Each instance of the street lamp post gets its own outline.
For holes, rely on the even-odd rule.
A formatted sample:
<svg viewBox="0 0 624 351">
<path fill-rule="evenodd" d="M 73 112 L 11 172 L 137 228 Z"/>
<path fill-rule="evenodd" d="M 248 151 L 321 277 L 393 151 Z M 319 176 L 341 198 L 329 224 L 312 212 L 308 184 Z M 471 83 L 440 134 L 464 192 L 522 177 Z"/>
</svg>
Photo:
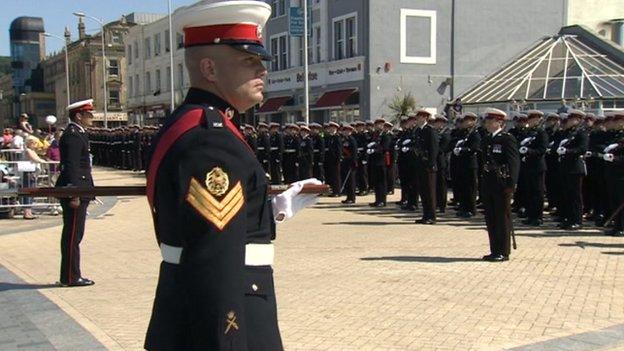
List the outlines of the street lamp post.
<svg viewBox="0 0 624 351">
<path fill-rule="evenodd" d="M 102 58 L 103 87 L 104 97 L 104 128 L 108 128 L 107 121 L 108 98 L 107 97 L 107 79 L 106 70 L 107 66 L 105 53 L 104 26 L 104 21 L 95 17 L 87 15 L 82 12 L 74 12 L 73 15 L 80 17 L 86 17 L 93 20 L 97 22 L 101 25 L 101 36 Z"/>
<path fill-rule="evenodd" d="M 171 0 L 168 0 L 168 12 L 169 38 L 166 39 L 169 40 L 169 45 L 170 51 L 169 49 L 170 71 L 169 70 L 170 78 L 170 105 L 171 105 L 170 109 L 170 113 L 172 113 L 175 107 L 174 84 L 174 72 L 173 49 L 174 51 L 173 44 L 173 32 L 172 19 Z"/>
<path fill-rule="evenodd" d="M 67 40 L 61 36 L 45 32 L 44 35 L 45 37 L 54 38 L 61 40 L 64 42 L 65 59 L 65 66 L 66 84 L 67 106 L 71 105 L 70 91 L 69 74 L 68 53 Z"/>
</svg>

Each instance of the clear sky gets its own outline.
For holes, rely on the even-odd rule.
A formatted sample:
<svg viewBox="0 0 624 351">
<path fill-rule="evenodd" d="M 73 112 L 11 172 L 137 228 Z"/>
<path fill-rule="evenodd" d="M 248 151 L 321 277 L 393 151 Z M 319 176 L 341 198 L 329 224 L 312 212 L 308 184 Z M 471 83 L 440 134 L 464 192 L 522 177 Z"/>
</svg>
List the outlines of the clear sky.
<svg viewBox="0 0 624 351">
<path fill-rule="evenodd" d="M 44 27 L 47 32 L 58 35 L 63 36 L 65 26 L 69 27 L 73 40 L 77 39 L 77 17 L 73 16 L 71 12 L 82 12 L 108 22 L 120 19 L 121 15 L 133 12 L 167 13 L 167 0 L 0 0 L 0 56 L 10 56 L 9 28 L 12 21 L 17 17 L 24 16 L 42 17 L 44 21 Z M 50 38 L 46 39 L 46 48 L 48 52 L 61 50 L 63 44 L 60 40 Z M 100 27 L 94 20 L 85 19 L 87 34 L 98 32 Z M 196 2 L 196 0 L 171 0 L 173 9 Z"/>
</svg>

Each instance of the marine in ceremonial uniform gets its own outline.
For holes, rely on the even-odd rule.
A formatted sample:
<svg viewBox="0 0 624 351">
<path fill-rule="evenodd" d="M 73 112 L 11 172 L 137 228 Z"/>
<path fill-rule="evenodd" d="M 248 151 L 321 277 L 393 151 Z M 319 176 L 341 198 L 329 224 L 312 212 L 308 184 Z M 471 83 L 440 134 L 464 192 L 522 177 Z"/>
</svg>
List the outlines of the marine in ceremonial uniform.
<svg viewBox="0 0 624 351">
<path fill-rule="evenodd" d="M 485 216 L 490 246 L 490 254 L 484 256 L 483 260 L 495 262 L 507 261 L 510 255 L 511 245 L 510 236 L 513 229 L 511 214 L 511 201 L 518 178 L 520 163 L 517 141 L 512 135 L 504 131 L 506 113 L 498 109 L 490 108 L 485 111 L 485 124 L 488 134 L 483 141 L 484 159 L 484 171 L 483 178 L 484 182 L 483 201 L 485 208 Z"/>
<path fill-rule="evenodd" d="M 414 148 L 416 152 L 416 168 L 415 168 L 418 185 L 418 193 L 421 199 L 423 213 L 422 218 L 416 221 L 416 223 L 423 224 L 436 224 L 436 184 L 437 160 L 439 148 L 438 133 L 428 122 L 432 114 L 426 110 L 422 109 L 416 112 L 414 134 L 413 133 L 414 144 Z"/>
<path fill-rule="evenodd" d="M 358 145 L 354 136 L 353 135 L 354 129 L 351 125 L 346 125 L 341 128 L 342 138 L 341 176 L 343 181 L 344 193 L 346 194 L 347 198 L 341 202 L 344 204 L 351 204 L 355 203 L 356 195 L 356 181 L 357 159 L 358 155 L 357 151 Z"/>
<path fill-rule="evenodd" d="M 280 207 L 270 205 L 266 173 L 236 126 L 241 113 L 262 101 L 264 86 L 263 79 L 268 73 L 261 60 L 270 60 L 270 55 L 262 46 L 261 31 L 271 12 L 270 5 L 260 1 L 232 1 L 218 2 L 204 1 L 176 11 L 176 21 L 184 30 L 185 59 L 191 86 L 184 101 L 164 124 L 155 142 L 147 173 L 147 195 L 163 260 L 160 267 L 158 284 L 145 344 L 146 349 L 152 351 L 248 350 L 271 351 L 283 349 L 277 321 L 277 312 L 272 270 L 274 229 L 273 214 Z M 298 186 L 293 194 L 292 203 L 297 203 L 297 192 Z"/>
<path fill-rule="evenodd" d="M 385 207 L 386 203 L 388 186 L 387 181 L 387 170 L 391 163 L 391 152 L 392 148 L 390 135 L 384 131 L 385 120 L 382 117 L 374 121 L 375 131 L 371 140 L 367 145 L 367 153 L 371 167 L 371 184 L 374 189 L 375 195 L 375 201 L 368 205 L 372 207 Z"/>
<path fill-rule="evenodd" d="M 341 180 L 341 172 L 340 168 L 341 164 L 342 146 L 341 137 L 337 132 L 340 125 L 334 122 L 329 122 L 327 126 L 327 132 L 324 137 L 325 141 L 325 170 L 324 168 L 326 182 L 331 188 L 331 197 L 339 197 L 342 183 Z"/>
<path fill-rule="evenodd" d="M 280 131 L 280 123 L 273 122 L 269 124 L 270 130 L 270 174 L 271 184 L 282 184 L 284 178 L 283 175 L 283 165 L 284 143 L 284 139 L 282 134 Z"/>
<path fill-rule="evenodd" d="M 310 135 L 310 128 L 304 125 L 300 127 L 300 143 L 299 147 L 300 151 L 298 163 L 298 167 L 299 175 L 298 179 L 301 180 L 311 178 L 313 177 L 314 148 L 314 142 Z"/>
<path fill-rule="evenodd" d="M 471 112 L 467 112 L 460 116 L 461 122 L 459 126 L 462 138 L 457 140 L 453 148 L 454 161 L 459 170 L 454 183 L 458 188 L 454 191 L 457 195 L 458 209 L 457 216 L 461 218 L 472 218 L 476 213 L 476 204 L 478 181 L 478 156 L 481 149 L 481 137 L 476 128 L 477 115 Z"/>
<path fill-rule="evenodd" d="M 60 138 L 59 145 L 61 158 L 60 163 L 60 174 L 55 187 L 73 186 L 89 187 L 94 185 L 91 173 L 91 159 L 88 136 L 85 129 L 92 125 L 93 116 L 91 112 L 93 108 L 93 99 L 72 103 L 67 108 L 69 115 L 70 122 Z M 60 203 L 63 210 L 63 226 L 61 238 L 61 255 L 60 284 L 64 286 L 83 286 L 94 285 L 93 281 L 82 276 L 80 265 L 80 243 L 84 235 L 87 210 L 88 205 L 92 198 L 61 198 Z"/>
<path fill-rule="evenodd" d="M 317 179 L 323 181 L 325 180 L 324 161 L 325 163 L 325 141 L 324 137 L 321 132 L 322 128 L 321 124 L 315 123 L 311 123 L 309 126 L 313 143 L 313 151 L 314 155 L 313 168 L 313 176 Z"/>
<path fill-rule="evenodd" d="M 542 111 L 534 110 L 529 110 L 527 113 L 527 128 L 523 139 L 519 141 L 519 152 L 521 155 L 521 171 L 524 176 L 521 180 L 526 191 L 525 197 L 526 213 L 527 217 L 522 224 L 533 226 L 540 226 L 543 222 L 543 212 L 545 188 L 545 177 L 546 165 L 545 156 L 548 145 L 548 134 L 540 125 L 543 115 Z"/>
</svg>

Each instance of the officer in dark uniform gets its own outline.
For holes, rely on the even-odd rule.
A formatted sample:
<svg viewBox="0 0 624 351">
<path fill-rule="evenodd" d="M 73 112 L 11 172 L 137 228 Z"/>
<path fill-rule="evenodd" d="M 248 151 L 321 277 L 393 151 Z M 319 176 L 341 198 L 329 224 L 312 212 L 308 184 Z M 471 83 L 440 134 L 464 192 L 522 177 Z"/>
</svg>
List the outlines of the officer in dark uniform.
<svg viewBox="0 0 624 351">
<path fill-rule="evenodd" d="M 382 117 L 374 121 L 375 131 L 371 140 L 367 145 L 367 153 L 371 167 L 372 186 L 373 186 L 375 193 L 375 201 L 368 205 L 372 207 L 386 207 L 387 187 L 387 169 L 391 161 L 391 157 L 390 155 L 392 146 L 390 137 L 384 130 L 385 121 Z"/>
<path fill-rule="evenodd" d="M 443 115 L 440 114 L 435 116 L 434 120 L 432 121 L 432 125 L 438 133 L 439 137 L 439 149 L 437 163 L 438 170 L 436 176 L 436 202 L 439 213 L 446 213 L 447 197 L 447 181 L 449 169 L 448 164 L 448 160 L 450 149 L 450 132 L 448 128 L 448 119 Z"/>
<path fill-rule="evenodd" d="M 602 155 L 604 163 L 604 183 L 605 191 L 608 195 L 605 202 L 605 212 L 607 218 L 612 216 L 624 202 L 624 167 L 622 166 L 624 154 L 623 145 L 624 147 L 624 114 L 621 112 L 614 112 L 607 115 L 605 121 L 606 133 L 605 142 L 603 146 Z M 607 230 L 605 234 L 615 236 L 623 236 L 622 217 L 624 210 L 621 210 L 614 218 L 612 229 Z M 609 226 L 611 223 L 602 222 L 605 226 Z"/>
<path fill-rule="evenodd" d="M 55 187 L 71 186 L 86 187 L 94 185 L 91 173 L 91 159 L 88 136 L 85 129 L 92 125 L 93 116 L 91 112 L 93 108 L 93 100 L 89 99 L 71 104 L 67 108 L 69 115 L 70 122 L 60 138 L 59 145 L 61 158 L 60 163 L 61 171 Z M 79 198 L 61 198 L 60 203 L 63 210 L 63 226 L 61 240 L 61 257 L 60 282 L 61 286 L 83 286 L 94 285 L 93 281 L 82 276 L 80 268 L 80 243 L 84 235 L 87 207 L 92 198 Z"/>
<path fill-rule="evenodd" d="M 416 168 L 415 168 L 418 185 L 418 192 L 422 202 L 423 213 L 422 218 L 416 221 L 416 223 L 423 224 L 436 224 L 436 183 L 437 163 L 439 142 L 437 132 L 428 122 L 432 114 L 426 110 L 422 109 L 416 112 L 416 117 L 413 137 L 414 139 L 414 147 L 416 154 Z"/>
<path fill-rule="evenodd" d="M 607 196 L 601 193 L 601 183 L 604 178 L 604 161 L 600 154 L 603 149 L 599 149 L 599 145 L 605 142 L 604 116 L 599 116 L 589 113 L 586 116 L 585 126 L 588 132 L 588 150 L 585 155 L 585 159 L 587 167 L 587 176 L 583 184 L 584 212 L 584 219 L 589 220 L 600 221 L 600 217 L 604 217 L 603 199 Z"/>
<path fill-rule="evenodd" d="M 526 218 L 527 196 L 527 189 L 525 189 L 525 169 L 520 168 L 519 178 L 513 200 L 512 211 L 517 212 L 519 218 Z M 514 125 L 508 132 L 519 142 L 525 139 L 527 135 L 527 123 L 528 117 L 525 113 L 516 112 L 513 117 Z"/>
<path fill-rule="evenodd" d="M 342 144 L 341 137 L 337 132 L 340 125 L 334 122 L 329 122 L 326 129 L 327 133 L 325 135 L 325 174 L 326 182 L 331 188 L 331 197 L 339 197 L 341 188 L 341 172 L 340 168 L 341 164 Z"/>
<path fill-rule="evenodd" d="M 314 142 L 310 134 L 311 131 L 309 127 L 303 124 L 300 128 L 300 143 L 299 147 L 300 151 L 298 162 L 299 175 L 298 178 L 300 180 L 308 179 L 313 177 L 314 149 Z"/>
<path fill-rule="evenodd" d="M 559 162 L 556 150 L 560 142 L 563 138 L 563 134 L 560 127 L 561 121 L 561 115 L 554 113 L 550 113 L 546 116 L 546 120 L 544 128 L 547 134 L 549 142 L 545 155 L 546 169 L 545 179 L 546 195 L 548 202 L 547 210 L 551 212 L 554 216 L 560 202 L 561 185 L 559 173 Z"/>
<path fill-rule="evenodd" d="M 144 347 L 150 351 L 248 350 L 273 351 L 283 349 L 277 321 L 277 312 L 272 272 L 274 228 L 265 172 L 236 126 L 243 112 L 263 100 L 263 81 L 267 72 L 261 60 L 270 60 L 270 55 L 262 46 L 261 31 L 270 15 L 271 7 L 262 1 L 226 1 L 217 3 L 204 1 L 176 11 L 177 21 L 184 30 L 185 57 L 191 86 L 182 105 L 167 120 L 157 137 L 147 173 L 147 194 L 163 259 L 151 318 Z M 233 18 L 240 23 L 222 22 Z M 300 201 L 293 197 L 293 204 Z"/>
<path fill-rule="evenodd" d="M 280 130 L 280 124 L 273 121 L 270 125 L 270 168 L 271 184 L 282 184 L 284 179 L 283 174 L 283 166 L 284 142 L 283 136 Z"/>
<path fill-rule="evenodd" d="M 371 137 L 366 128 L 365 122 L 361 121 L 357 121 L 354 123 L 355 131 L 354 136 L 358 146 L 358 164 L 356 178 L 357 176 L 357 187 L 359 191 L 358 195 L 363 196 L 367 195 L 369 192 L 368 158 L 366 152 L 366 146 L 370 141 Z"/>
<path fill-rule="evenodd" d="M 323 134 L 321 133 L 322 127 L 319 123 L 312 123 L 308 126 L 310 127 L 314 155 L 313 162 L 313 177 L 321 181 L 325 181 L 324 160 L 325 162 L 325 140 Z"/>
<path fill-rule="evenodd" d="M 456 142 L 453 149 L 456 165 L 460 171 L 456 176 L 456 190 L 458 205 L 458 209 L 457 216 L 461 218 L 472 218 L 476 213 L 476 204 L 478 180 L 478 155 L 481 150 L 481 137 L 475 127 L 478 116 L 471 112 L 467 112 L 460 116 L 461 122 L 459 127 L 462 132 L 463 138 Z"/>
<path fill-rule="evenodd" d="M 358 145 L 354 136 L 352 135 L 355 129 L 349 125 L 345 125 L 341 127 L 342 139 L 342 154 L 341 159 L 342 159 L 340 168 L 341 170 L 341 178 L 343 182 L 344 192 L 347 198 L 341 202 L 344 204 L 351 204 L 355 203 L 356 195 L 356 173 L 358 162 L 357 158 L 358 154 Z"/>
<path fill-rule="evenodd" d="M 561 179 L 563 185 L 562 192 L 561 212 L 562 222 L 559 226 L 563 229 L 568 230 L 576 230 L 582 227 L 582 182 L 583 178 L 586 174 L 586 167 L 584 157 L 588 147 L 588 134 L 581 124 L 585 116 L 585 112 L 575 109 L 570 109 L 564 123 L 565 138 L 559 144 L 557 151 L 560 163 Z"/>
<path fill-rule="evenodd" d="M 490 254 L 483 257 L 485 261 L 497 262 L 509 260 L 511 246 L 510 235 L 513 229 L 511 214 L 511 200 L 518 178 L 520 163 L 517 141 L 512 135 L 503 131 L 506 117 L 506 113 L 498 109 L 490 108 L 485 111 L 485 127 L 489 133 L 483 142 L 484 158 L 484 193 L 483 203 L 485 207 L 485 214 L 490 246 Z"/>
<path fill-rule="evenodd" d="M 270 175 L 270 161 L 271 157 L 270 155 L 271 145 L 270 138 L 268 130 L 269 128 L 267 124 L 263 122 L 259 122 L 257 126 L 258 133 L 257 136 L 257 150 L 256 154 L 258 159 L 266 173 Z"/>
<path fill-rule="evenodd" d="M 387 178 L 386 176 L 387 186 L 387 193 L 391 195 L 394 194 L 394 191 L 396 176 L 395 168 L 396 164 L 397 152 L 394 147 L 391 147 L 389 152 L 390 158 L 389 163 L 386 170 Z M 384 125 L 384 129 L 385 133 L 389 136 L 391 146 L 395 145 L 396 141 L 396 136 L 393 131 L 394 125 L 387 121 Z"/>
<path fill-rule="evenodd" d="M 543 222 L 543 213 L 545 185 L 545 177 L 546 165 L 545 156 L 548 145 L 548 136 L 545 130 L 540 126 L 543 115 L 542 111 L 534 110 L 529 110 L 527 113 L 527 129 L 523 139 L 519 143 L 519 152 L 521 155 L 521 173 L 525 176 L 519 181 L 524 181 L 523 186 L 526 191 L 525 197 L 527 218 L 523 222 L 523 224 L 533 226 L 540 226 Z"/>
<path fill-rule="evenodd" d="M 416 156 L 413 147 L 413 140 L 412 136 L 413 132 L 414 118 L 412 117 L 403 116 L 400 123 L 401 129 L 397 136 L 395 144 L 395 149 L 397 153 L 397 166 L 401 189 L 401 199 L 399 203 L 402 210 L 407 211 L 415 211 L 418 197 L 416 186 L 416 178 L 414 172 L 415 168 Z"/>
<path fill-rule="evenodd" d="M 299 173 L 298 168 L 298 160 L 300 157 L 300 142 L 297 134 L 299 127 L 295 124 L 288 124 L 286 127 L 283 140 L 284 140 L 284 153 L 282 158 L 284 182 L 288 184 L 292 183 L 298 180 Z"/>
</svg>

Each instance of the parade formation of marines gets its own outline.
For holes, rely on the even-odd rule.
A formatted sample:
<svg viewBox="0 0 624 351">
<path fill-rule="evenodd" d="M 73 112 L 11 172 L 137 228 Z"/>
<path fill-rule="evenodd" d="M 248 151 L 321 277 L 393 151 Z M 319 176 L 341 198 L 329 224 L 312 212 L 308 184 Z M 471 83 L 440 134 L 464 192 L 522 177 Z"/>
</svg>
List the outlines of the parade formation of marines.
<svg viewBox="0 0 624 351">
<path fill-rule="evenodd" d="M 484 126 L 484 117 L 471 112 L 460 114 L 452 123 L 442 114 L 433 115 L 424 109 L 407 116 L 401 116 L 397 126 L 383 118 L 349 123 L 328 122 L 324 124 L 299 122 L 284 125 L 274 122 L 240 126 L 245 138 L 254 151 L 272 184 L 286 184 L 315 176 L 331 186 L 331 197 L 345 196 L 343 204 L 354 204 L 358 197 L 374 193 L 376 199 L 368 205 L 375 207 L 387 207 L 386 196 L 394 192 L 395 186 L 401 188 L 400 210 L 413 212 L 422 207 L 423 215 L 417 222 L 424 224 L 436 224 L 436 213 L 445 213 L 447 204 L 455 206 L 457 218 L 472 218 L 483 205 L 483 195 L 488 183 L 484 181 L 485 139 L 488 133 Z M 520 158 L 519 176 L 513 195 L 512 209 L 526 226 L 538 227 L 543 224 L 546 210 L 562 229 L 575 230 L 589 222 L 601 228 L 624 200 L 624 187 L 618 180 L 624 172 L 624 112 L 614 112 L 601 116 L 571 108 L 567 113 L 544 113 L 538 110 L 516 112 L 505 118 L 509 133 L 517 141 Z M 90 134 L 94 162 L 101 165 L 136 171 L 144 169 L 147 151 L 158 128 L 131 126 L 111 130 L 91 129 Z M 607 231 L 610 235 L 624 236 L 620 215 L 614 217 L 614 226 Z M 451 202 L 447 198 L 447 188 L 451 189 Z"/>
</svg>

